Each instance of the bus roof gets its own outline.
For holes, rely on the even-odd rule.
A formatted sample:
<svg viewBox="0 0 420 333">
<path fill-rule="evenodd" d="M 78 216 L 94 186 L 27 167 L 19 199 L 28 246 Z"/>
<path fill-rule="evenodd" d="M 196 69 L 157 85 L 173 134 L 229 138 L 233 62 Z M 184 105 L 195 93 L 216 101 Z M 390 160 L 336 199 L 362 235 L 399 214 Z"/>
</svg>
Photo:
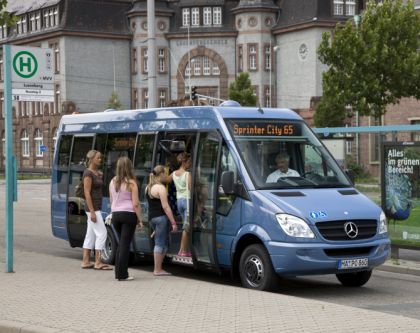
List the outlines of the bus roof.
<svg viewBox="0 0 420 333">
<path fill-rule="evenodd" d="M 113 111 L 109 110 L 105 112 L 81 113 L 63 116 L 61 120 L 61 125 L 88 123 L 93 123 L 131 121 L 137 121 L 142 120 L 146 121 L 172 119 L 176 119 L 180 118 L 185 119 L 191 119 L 204 118 L 216 120 L 220 117 L 225 118 L 242 118 L 247 119 L 251 118 L 266 119 L 278 119 L 303 120 L 298 114 L 289 109 L 281 109 L 246 107 L 224 107 L 202 106 L 187 106 L 185 107 L 173 107 L 150 109 L 124 110 Z"/>
</svg>

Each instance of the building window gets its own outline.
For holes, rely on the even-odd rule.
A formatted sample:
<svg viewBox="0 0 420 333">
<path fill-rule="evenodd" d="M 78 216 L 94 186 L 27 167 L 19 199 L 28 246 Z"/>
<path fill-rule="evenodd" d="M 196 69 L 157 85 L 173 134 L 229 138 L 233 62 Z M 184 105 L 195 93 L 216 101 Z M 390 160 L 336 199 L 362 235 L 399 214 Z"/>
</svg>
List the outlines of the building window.
<svg viewBox="0 0 420 333">
<path fill-rule="evenodd" d="M 182 18 L 183 26 L 189 26 L 190 24 L 190 9 L 188 8 L 183 8 L 182 13 Z"/>
<path fill-rule="evenodd" d="M 54 26 L 58 25 L 59 21 L 59 14 L 58 7 L 55 7 L 53 10 L 53 24 Z"/>
<path fill-rule="evenodd" d="M 49 43 L 49 49 L 50 47 L 53 51 L 54 57 L 54 66 L 55 74 L 58 74 L 60 71 L 60 54 L 59 43 L 57 42 L 51 42 L 53 43 Z"/>
<path fill-rule="evenodd" d="M 1 36 L 0 36 L 2 39 L 6 38 L 8 34 L 8 30 L 7 25 L 3 24 L 5 25 L 1 26 Z"/>
<path fill-rule="evenodd" d="M 36 129 L 35 131 L 35 135 L 34 139 L 35 143 L 35 151 L 36 157 L 43 157 L 43 151 L 41 151 L 41 146 L 43 146 L 43 138 L 42 133 L 40 129 Z"/>
<path fill-rule="evenodd" d="M 142 73 L 144 73 L 144 74 L 148 72 L 148 51 L 147 47 L 142 47 Z"/>
<path fill-rule="evenodd" d="M 216 76 L 220 75 L 220 70 L 218 64 L 214 63 L 213 62 L 212 69 L 212 74 Z"/>
<path fill-rule="evenodd" d="M 41 16 L 40 12 L 37 12 L 35 16 L 36 28 L 36 30 L 40 30 L 41 28 Z"/>
<path fill-rule="evenodd" d="M 4 81 L 3 63 L 3 48 L 1 48 L 0 53 L 0 81 Z"/>
<path fill-rule="evenodd" d="M 356 0 L 333 0 L 334 15 L 339 16 L 345 16 L 343 15 L 350 16 L 354 16 L 356 13 Z"/>
<path fill-rule="evenodd" d="M 52 141 L 53 147 L 52 147 L 54 150 L 55 152 L 55 149 L 57 142 L 58 137 L 57 132 L 57 128 L 55 128 L 54 130 L 53 128 L 53 132 Z"/>
<path fill-rule="evenodd" d="M 271 107 L 271 97 L 270 86 L 264 86 L 264 106 L 267 107 Z"/>
<path fill-rule="evenodd" d="M 248 69 L 251 71 L 256 71 L 257 69 L 257 45 L 255 44 L 249 44 L 248 47 Z"/>
<path fill-rule="evenodd" d="M 369 134 L 369 143 L 370 159 L 370 163 L 378 163 L 380 159 L 380 154 L 381 134 L 379 133 L 372 133 L 374 134 Z M 371 117 L 370 120 L 370 126 L 380 126 L 382 125 L 382 121 L 381 117 Z"/>
<path fill-rule="evenodd" d="M 200 22 L 199 15 L 199 8 L 197 7 L 193 7 L 191 11 L 191 25 L 194 26 L 199 26 Z"/>
<path fill-rule="evenodd" d="M 4 118 L 5 118 L 4 100 L 4 92 L 2 91 L 0 91 L 0 103 L 1 117 Z"/>
<path fill-rule="evenodd" d="M 139 103 L 138 98 L 138 90 L 135 88 L 133 88 L 132 91 L 132 103 L 131 108 L 134 109 L 138 109 L 138 101 Z"/>
<path fill-rule="evenodd" d="M 203 58 L 203 75 L 210 75 L 210 59 L 206 56 L 204 57 Z"/>
<path fill-rule="evenodd" d="M 159 89 L 159 103 L 160 107 L 165 107 L 166 105 L 166 94 L 167 96 L 166 92 L 166 89 Z"/>
<path fill-rule="evenodd" d="M 26 15 L 22 16 L 19 16 L 17 23 L 17 34 L 23 34 L 27 33 L 27 22 Z"/>
<path fill-rule="evenodd" d="M 166 71 L 166 64 L 167 60 L 166 51 L 164 48 L 160 48 L 158 51 L 158 55 L 159 71 L 161 73 L 165 73 Z"/>
<path fill-rule="evenodd" d="M 242 72 L 243 70 L 243 49 L 242 45 L 238 45 L 238 72 Z"/>
<path fill-rule="evenodd" d="M 222 23 L 222 14 L 221 7 L 214 7 L 213 10 L 213 24 L 216 25 L 221 25 Z"/>
<path fill-rule="evenodd" d="M 21 133 L 21 152 L 23 157 L 28 157 L 30 156 L 29 147 L 29 137 L 28 133 L 26 129 L 23 129 Z"/>
<path fill-rule="evenodd" d="M 194 71 L 194 75 L 197 76 L 201 75 L 201 62 L 199 57 L 195 58 L 194 58 L 192 62 L 193 62 Z"/>
<path fill-rule="evenodd" d="M 147 107 L 148 109 L 148 89 L 144 88 L 143 90 L 142 88 L 142 108 L 146 109 Z"/>
<path fill-rule="evenodd" d="M 208 26 L 212 24 L 212 11 L 211 7 L 204 7 L 203 10 L 203 24 L 204 26 Z"/>
<path fill-rule="evenodd" d="M 6 155 L 5 140 L 5 132 L 3 129 L 2 140 L 2 154 L 4 158 Z"/>
<path fill-rule="evenodd" d="M 272 67 L 271 46 L 270 44 L 266 44 L 264 47 L 264 66 L 265 70 L 270 71 Z"/>
<path fill-rule="evenodd" d="M 134 47 L 132 49 L 132 74 L 137 74 L 138 61 L 137 56 L 137 49 L 138 48 Z"/>
<path fill-rule="evenodd" d="M 59 113 L 61 112 L 60 107 L 61 100 L 60 95 L 60 86 L 59 84 L 55 84 L 55 88 L 54 105 L 54 113 Z"/>
<path fill-rule="evenodd" d="M 411 132 L 411 141 L 420 141 L 420 131 L 415 131 L 417 132 Z M 420 125 L 420 119 L 416 120 L 411 120 L 410 123 L 412 125 Z"/>
</svg>

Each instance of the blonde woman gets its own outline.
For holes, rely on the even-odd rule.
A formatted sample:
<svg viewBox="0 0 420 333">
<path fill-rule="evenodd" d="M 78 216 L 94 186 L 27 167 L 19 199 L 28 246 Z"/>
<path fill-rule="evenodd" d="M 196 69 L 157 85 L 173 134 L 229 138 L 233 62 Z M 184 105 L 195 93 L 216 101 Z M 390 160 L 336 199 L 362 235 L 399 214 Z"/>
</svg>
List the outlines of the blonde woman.
<svg viewBox="0 0 420 333">
<path fill-rule="evenodd" d="M 143 228 L 142 221 L 142 214 L 140 204 L 137 184 L 134 176 L 132 163 L 129 158 L 124 156 L 118 159 L 116 167 L 116 175 L 111 181 L 109 185 L 109 192 L 112 215 L 112 223 L 119 236 L 119 242 L 116 254 L 115 267 L 115 278 L 121 281 L 129 281 L 135 279 L 128 274 L 128 266 L 130 246 L 137 225 Z"/>
<path fill-rule="evenodd" d="M 176 188 L 176 192 L 177 204 L 178 211 L 182 217 L 183 221 L 183 230 L 181 240 L 180 249 L 177 255 L 184 257 L 191 257 L 191 252 L 188 250 L 189 246 L 189 241 L 190 225 L 188 219 L 188 208 L 189 203 L 191 188 L 191 175 L 188 171 L 192 164 L 191 155 L 185 152 L 178 154 L 177 159 L 181 166 L 170 175 L 170 181 L 174 182 Z"/>
<path fill-rule="evenodd" d="M 166 188 L 163 184 L 167 181 L 167 177 L 165 173 L 165 168 L 161 165 L 157 165 L 153 170 L 149 177 L 149 182 L 146 191 L 146 195 L 149 207 L 149 220 L 154 232 L 154 238 L 155 242 L 154 251 L 154 270 L 153 274 L 156 276 L 165 276 L 172 275 L 162 269 L 162 263 L 168 248 L 168 238 L 169 230 L 168 219 L 172 226 L 172 230 L 173 232 L 177 231 L 177 226 L 171 209 L 168 202 L 168 194 Z"/>
<path fill-rule="evenodd" d="M 82 268 L 92 268 L 99 270 L 113 270 L 110 266 L 103 264 L 101 260 L 101 252 L 104 248 L 107 235 L 107 231 L 101 214 L 102 196 L 102 187 L 103 185 L 102 174 L 99 170 L 102 160 L 102 156 L 100 152 L 95 150 L 90 150 L 87 154 L 86 168 L 83 174 L 83 185 L 86 204 L 86 213 L 88 218 L 87 223 L 87 230 L 83 246 L 83 257 Z M 95 264 L 90 264 L 90 252 L 95 248 Z"/>
</svg>

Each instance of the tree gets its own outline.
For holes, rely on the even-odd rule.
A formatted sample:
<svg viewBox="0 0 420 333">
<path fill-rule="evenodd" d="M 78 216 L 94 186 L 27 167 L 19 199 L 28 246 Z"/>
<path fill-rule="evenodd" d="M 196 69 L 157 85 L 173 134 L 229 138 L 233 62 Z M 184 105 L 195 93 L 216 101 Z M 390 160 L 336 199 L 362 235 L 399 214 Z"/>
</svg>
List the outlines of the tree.
<svg viewBox="0 0 420 333">
<path fill-rule="evenodd" d="M 414 10 L 413 0 L 409 0 L 406 5 L 400 0 L 384 0 L 380 3 L 370 0 L 362 16 L 361 25 L 356 25 L 350 20 L 343 26 L 339 24 L 334 30 L 332 41 L 329 34 L 324 32 L 318 52 L 320 61 L 330 67 L 323 75 L 323 96 L 316 110 L 314 121 L 316 126 L 342 126 L 345 118 L 352 115 L 356 110 L 360 115 L 379 117 L 385 113 L 387 105 L 399 103 L 401 98 L 413 96 L 420 99 L 420 55 L 418 51 L 420 30 L 420 14 Z"/>
<path fill-rule="evenodd" d="M 7 0 L 0 0 L 0 26 L 6 25 L 10 27 L 11 26 L 16 23 L 16 17 L 7 12 L 4 11 L 7 5 Z"/>
<path fill-rule="evenodd" d="M 122 109 L 122 105 L 120 101 L 118 95 L 116 91 L 113 91 L 110 98 L 109 98 L 107 106 L 108 109 L 113 109 L 118 110 Z"/>
<path fill-rule="evenodd" d="M 235 81 L 230 84 L 229 89 L 229 99 L 236 101 L 242 105 L 240 106 L 256 106 L 256 97 L 253 93 L 252 87 L 251 86 L 251 82 L 249 78 L 249 74 L 245 72 L 241 72 Z"/>
</svg>

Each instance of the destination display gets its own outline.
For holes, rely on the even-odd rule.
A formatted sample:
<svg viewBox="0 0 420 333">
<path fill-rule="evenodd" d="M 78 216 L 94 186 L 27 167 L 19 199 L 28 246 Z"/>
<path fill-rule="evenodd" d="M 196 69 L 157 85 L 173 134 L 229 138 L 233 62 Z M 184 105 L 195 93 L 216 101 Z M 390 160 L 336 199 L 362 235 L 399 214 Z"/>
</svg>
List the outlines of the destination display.
<svg viewBox="0 0 420 333">
<path fill-rule="evenodd" d="M 420 247 L 420 144 L 411 142 L 387 142 L 383 144 L 382 183 L 382 203 L 383 209 L 388 219 L 388 229 L 391 241 L 393 245 L 408 247 Z"/>
<path fill-rule="evenodd" d="M 234 136 L 301 136 L 301 125 L 300 123 L 281 121 L 275 120 L 271 121 L 257 122 L 250 120 L 230 120 L 229 123 L 231 131 Z"/>
</svg>

